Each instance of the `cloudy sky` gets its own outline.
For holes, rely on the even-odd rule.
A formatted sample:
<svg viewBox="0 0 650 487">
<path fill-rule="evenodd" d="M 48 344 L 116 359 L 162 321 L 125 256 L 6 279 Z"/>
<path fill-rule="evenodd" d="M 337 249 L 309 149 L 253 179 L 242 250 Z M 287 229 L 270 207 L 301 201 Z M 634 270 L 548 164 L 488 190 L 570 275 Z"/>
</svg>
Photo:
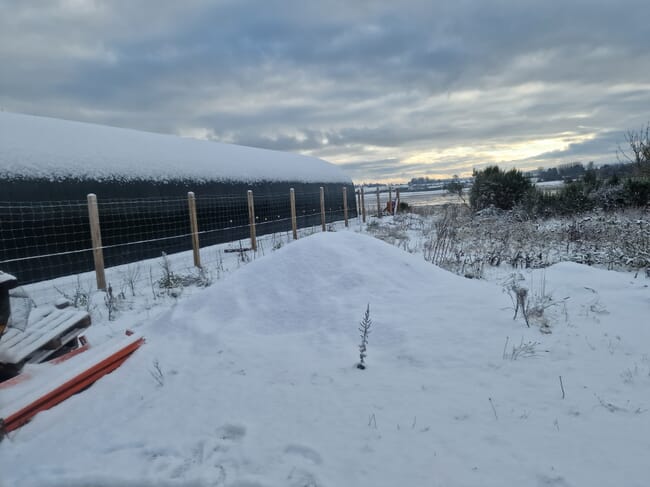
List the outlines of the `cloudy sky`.
<svg viewBox="0 0 650 487">
<path fill-rule="evenodd" d="M 367 1 L 125 0 L 0 0 L 0 109 L 222 141 L 313 155 L 341 165 L 355 181 L 405 181 L 418 176 L 441 177 L 467 173 L 491 163 L 524 169 L 575 161 L 614 162 L 625 131 L 643 127 L 650 118 L 650 2 L 644 0 Z"/>
</svg>

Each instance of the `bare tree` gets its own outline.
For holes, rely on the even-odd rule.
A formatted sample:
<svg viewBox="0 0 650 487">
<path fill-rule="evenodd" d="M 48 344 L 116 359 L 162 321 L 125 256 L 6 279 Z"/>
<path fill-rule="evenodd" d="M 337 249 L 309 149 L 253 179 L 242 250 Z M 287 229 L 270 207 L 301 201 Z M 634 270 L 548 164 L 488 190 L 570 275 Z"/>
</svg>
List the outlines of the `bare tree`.
<svg viewBox="0 0 650 487">
<path fill-rule="evenodd" d="M 454 174 L 453 179 L 445 184 L 444 187 L 448 194 L 454 195 L 458 196 L 463 204 L 468 205 L 464 197 L 464 187 L 463 183 L 461 183 L 458 175 Z"/>
<path fill-rule="evenodd" d="M 617 157 L 620 162 L 629 162 L 634 163 L 642 174 L 650 174 L 650 121 L 645 128 L 642 128 L 638 131 L 628 130 L 624 137 L 627 144 L 628 148 L 624 149 L 619 146 L 617 152 Z"/>
</svg>

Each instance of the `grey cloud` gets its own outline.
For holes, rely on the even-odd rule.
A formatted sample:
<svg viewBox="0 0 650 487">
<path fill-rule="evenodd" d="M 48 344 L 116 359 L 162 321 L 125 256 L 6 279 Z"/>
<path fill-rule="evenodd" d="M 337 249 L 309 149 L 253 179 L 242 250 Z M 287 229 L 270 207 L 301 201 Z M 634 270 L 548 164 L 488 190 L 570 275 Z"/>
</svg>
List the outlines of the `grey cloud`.
<svg viewBox="0 0 650 487">
<path fill-rule="evenodd" d="M 623 134 L 619 132 L 605 132 L 592 139 L 583 142 L 570 144 L 565 150 L 547 152 L 528 161 L 542 163 L 545 161 L 555 162 L 560 161 L 571 162 L 576 161 L 585 163 L 591 161 L 602 163 L 611 163 L 616 162 L 617 157 L 616 153 L 619 146 L 624 147 L 623 140 Z"/>
<path fill-rule="evenodd" d="M 474 2 L 377 1 L 293 2 L 211 1 L 174 2 L 144 1 L 87 2 L 85 10 L 65 7 L 71 3 L 0 2 L 0 106 L 6 109 L 170 133 L 191 129 L 206 131 L 211 138 L 248 145 L 306 153 L 335 160 L 367 179 L 407 174 L 446 174 L 483 163 L 470 156 L 440 158 L 430 163 L 409 165 L 400 162 L 413 153 L 556 137 L 560 134 L 598 135 L 599 144 L 587 143 L 520 163 L 553 162 L 588 151 L 611 153 L 616 133 L 638 126 L 649 116 L 650 96 L 647 74 L 650 6 L 645 1 L 625 0 L 620 2 L 576 0 L 561 3 L 526 0 Z"/>
</svg>

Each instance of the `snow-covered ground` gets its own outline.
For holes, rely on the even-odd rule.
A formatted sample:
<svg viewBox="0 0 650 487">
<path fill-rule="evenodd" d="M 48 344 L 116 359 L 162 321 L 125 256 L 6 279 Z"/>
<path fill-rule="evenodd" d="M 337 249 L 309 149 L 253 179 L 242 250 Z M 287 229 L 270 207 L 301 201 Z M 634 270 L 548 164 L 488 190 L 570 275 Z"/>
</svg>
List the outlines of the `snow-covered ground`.
<svg viewBox="0 0 650 487">
<path fill-rule="evenodd" d="M 396 486 L 647 486 L 650 482 L 650 367 L 649 280 L 641 275 L 601 270 L 574 263 L 560 263 L 543 270 L 519 271 L 531 298 L 545 304 L 544 314 L 528 329 L 521 318 L 513 320 L 514 306 L 502 282 L 507 274 L 492 281 L 463 279 L 382 241 L 348 230 L 311 235 L 274 251 L 215 280 L 211 286 L 164 301 L 171 304 L 141 307 L 151 292 L 147 286 L 139 289 L 133 311 L 122 309 L 116 322 L 98 318 L 92 328 L 96 338 L 117 333 L 124 324 L 147 336 L 147 342 L 123 366 L 82 393 L 43 413 L 0 443 L 0 486 Z M 372 322 L 366 370 L 357 370 L 360 320 L 369 303 Z M 551 334 L 540 333 L 541 319 L 549 323 Z"/>
</svg>

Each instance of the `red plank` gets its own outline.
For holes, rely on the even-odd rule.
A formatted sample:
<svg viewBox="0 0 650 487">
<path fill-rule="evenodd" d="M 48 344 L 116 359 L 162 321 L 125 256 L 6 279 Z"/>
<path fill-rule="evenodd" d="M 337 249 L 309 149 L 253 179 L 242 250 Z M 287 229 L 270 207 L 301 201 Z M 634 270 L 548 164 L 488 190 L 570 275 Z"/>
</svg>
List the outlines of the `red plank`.
<svg viewBox="0 0 650 487">
<path fill-rule="evenodd" d="M 4 419 L 0 425 L 0 436 L 23 425 L 39 412 L 51 408 L 76 393 L 84 389 L 99 379 L 117 368 L 136 350 L 144 343 L 144 338 L 139 338 L 71 379 Z M 73 356 L 83 352 L 80 348 L 57 359 L 57 364 Z"/>
</svg>

